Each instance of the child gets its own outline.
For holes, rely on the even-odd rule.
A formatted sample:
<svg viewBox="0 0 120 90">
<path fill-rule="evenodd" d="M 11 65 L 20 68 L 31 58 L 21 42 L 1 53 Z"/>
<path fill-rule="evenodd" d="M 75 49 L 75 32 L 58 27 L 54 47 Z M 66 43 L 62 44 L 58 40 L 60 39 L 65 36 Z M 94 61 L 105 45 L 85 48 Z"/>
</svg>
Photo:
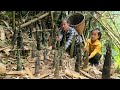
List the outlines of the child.
<svg viewBox="0 0 120 90">
<path fill-rule="evenodd" d="M 101 33 L 99 29 L 97 28 L 93 30 L 92 30 L 90 34 L 91 35 L 90 40 L 89 38 L 85 44 L 85 48 L 84 48 L 87 52 L 88 50 L 89 58 L 88 56 L 90 64 L 93 65 L 93 63 L 96 67 L 99 63 L 98 62 L 100 59 L 102 54 L 101 49 L 101 42 L 100 41 L 101 37 Z"/>
</svg>

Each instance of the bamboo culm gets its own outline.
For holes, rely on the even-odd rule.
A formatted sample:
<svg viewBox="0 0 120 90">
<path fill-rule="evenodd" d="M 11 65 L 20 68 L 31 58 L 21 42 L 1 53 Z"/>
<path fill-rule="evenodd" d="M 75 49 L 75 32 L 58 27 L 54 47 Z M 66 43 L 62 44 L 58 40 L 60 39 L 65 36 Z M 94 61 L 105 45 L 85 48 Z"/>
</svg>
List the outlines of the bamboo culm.
<svg viewBox="0 0 120 90">
<path fill-rule="evenodd" d="M 77 56 L 75 66 L 75 71 L 78 72 L 80 71 L 80 63 L 81 59 L 80 61 L 81 57 L 80 54 L 81 50 L 80 52 L 80 46 L 78 46 L 77 50 L 77 54 L 76 52 Z"/>
<path fill-rule="evenodd" d="M 59 66 L 63 66 L 63 60 L 62 62 L 63 58 L 62 60 L 63 52 L 63 51 L 60 47 L 59 52 Z"/>
<path fill-rule="evenodd" d="M 55 65 L 56 63 L 55 67 L 54 76 L 57 80 L 59 77 L 59 61 L 58 54 L 59 54 L 57 50 L 57 54 L 56 57 L 57 55 L 56 60 L 56 61 Z"/>
<path fill-rule="evenodd" d="M 37 56 L 35 63 L 35 74 L 39 74 L 40 66 L 40 59 L 38 55 Z"/>
<path fill-rule="evenodd" d="M 22 69 L 22 63 L 20 57 L 20 50 L 17 50 L 17 71 L 21 71 Z"/>
<path fill-rule="evenodd" d="M 47 61 L 47 55 L 48 51 L 46 50 L 44 50 L 44 61 Z"/>
<path fill-rule="evenodd" d="M 13 27 L 12 28 L 14 32 L 12 40 L 12 44 L 15 45 L 16 41 L 16 38 L 17 34 L 16 36 L 17 32 L 15 26 L 15 11 L 13 11 Z"/>
<path fill-rule="evenodd" d="M 70 57 L 73 58 L 74 48 L 76 38 L 74 34 L 74 36 L 72 42 L 71 48 L 70 51 Z"/>
<path fill-rule="evenodd" d="M 54 52 L 53 64 L 53 68 L 55 68 L 56 62 L 56 49 Z"/>
<path fill-rule="evenodd" d="M 41 50 L 40 41 L 40 36 L 38 32 L 37 33 L 37 50 Z"/>
</svg>

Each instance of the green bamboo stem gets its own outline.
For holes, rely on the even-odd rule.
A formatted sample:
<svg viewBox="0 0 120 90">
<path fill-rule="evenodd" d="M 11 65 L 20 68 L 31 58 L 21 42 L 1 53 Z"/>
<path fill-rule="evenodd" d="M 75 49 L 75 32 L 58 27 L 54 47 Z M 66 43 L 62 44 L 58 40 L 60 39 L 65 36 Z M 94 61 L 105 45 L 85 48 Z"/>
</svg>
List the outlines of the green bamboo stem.
<svg viewBox="0 0 120 90">
<path fill-rule="evenodd" d="M 70 51 L 70 57 L 73 58 L 74 48 L 76 38 L 74 34 L 74 36 L 72 42 L 71 48 Z"/>
</svg>

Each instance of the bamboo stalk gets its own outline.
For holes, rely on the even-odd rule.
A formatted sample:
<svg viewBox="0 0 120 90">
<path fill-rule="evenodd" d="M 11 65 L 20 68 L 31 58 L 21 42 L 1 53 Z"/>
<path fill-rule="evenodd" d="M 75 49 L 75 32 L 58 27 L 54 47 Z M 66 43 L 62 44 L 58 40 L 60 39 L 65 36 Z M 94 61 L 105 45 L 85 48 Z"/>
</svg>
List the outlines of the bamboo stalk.
<svg viewBox="0 0 120 90">
<path fill-rule="evenodd" d="M 15 30 L 15 11 L 13 11 L 13 30 Z"/>
<path fill-rule="evenodd" d="M 84 62 L 83 69 L 88 67 L 89 60 L 88 57 L 89 56 L 87 50 L 85 53 L 85 57 Z"/>
<path fill-rule="evenodd" d="M 16 38 L 17 34 L 16 36 L 17 32 L 15 26 L 15 11 L 13 11 L 13 24 L 12 28 L 14 31 L 14 32 L 12 40 L 13 47 L 13 49 L 16 42 Z"/>
<path fill-rule="evenodd" d="M 39 54 L 37 54 L 37 58 L 35 62 L 35 74 L 39 74 L 40 65 L 40 61 Z"/>
<path fill-rule="evenodd" d="M 119 39 L 119 36 L 116 35 L 118 34 L 116 34 L 114 29 L 113 31 L 113 28 L 109 25 L 110 24 L 106 22 L 108 21 L 104 22 L 110 27 L 108 28 L 107 26 L 107 28 L 110 32 L 114 33 L 114 36 Z M 105 24 L 103 22 L 101 21 L 102 24 Z M 114 26 L 116 27 L 115 24 Z M 119 32 L 117 33 L 119 34 Z M 114 23 L 113 22 L 113 24 L 114 24 Z M 104 25 L 104 26 L 105 26 L 106 25 Z"/>
<path fill-rule="evenodd" d="M 77 54 L 76 52 L 77 56 L 75 66 L 75 70 L 76 72 L 80 72 L 81 59 L 81 55 L 82 57 L 81 52 L 81 42 L 79 46 L 77 46 Z"/>
<path fill-rule="evenodd" d="M 107 28 L 111 33 L 114 34 L 112 35 L 113 38 L 115 38 L 115 37 L 118 39 L 117 42 L 119 43 L 118 40 L 120 41 L 119 36 L 120 33 L 119 33 L 114 21 L 113 21 L 113 19 L 108 11 L 109 16 L 112 22 L 113 22 L 113 24 L 115 26 L 115 28 L 117 30 L 117 33 L 115 33 L 115 30 L 113 30 L 113 28 L 109 25 L 109 23 L 105 22 L 105 24 L 107 24 L 109 26 L 109 28 Z M 97 21 L 99 21 L 100 22 L 97 18 Z M 104 23 L 101 21 L 101 23 Z M 111 35 L 108 36 L 111 37 Z M 100 14 L 100 15 L 103 16 Z M 118 33 L 118 34 L 117 33 Z M 113 35 L 114 35 L 114 36 Z M 120 44 L 119 45 L 120 45 Z"/>
<path fill-rule="evenodd" d="M 54 25 L 53 16 L 53 12 L 51 10 L 50 15 L 51 13 L 51 17 L 52 29 L 50 31 L 50 35 L 48 41 L 48 46 L 52 46 L 53 44 L 53 33 Z"/>
<path fill-rule="evenodd" d="M 22 49 L 23 45 L 22 42 L 22 38 L 21 34 L 22 36 L 21 31 L 18 32 L 17 43 L 17 47 Z"/>
<path fill-rule="evenodd" d="M 79 62 L 81 67 L 82 63 L 82 43 L 80 43 L 80 49 L 79 54 L 80 52 L 80 57 L 79 60 L 80 58 Z"/>
<path fill-rule="evenodd" d="M 31 58 L 34 58 L 35 56 L 34 44 L 33 46 L 32 44 L 31 56 Z"/>
<path fill-rule="evenodd" d="M 120 50 L 120 46 L 116 45 L 115 42 L 116 41 L 112 41 L 115 46 L 118 47 L 119 51 Z M 112 39 L 111 37 L 108 33 L 108 32 L 105 33 L 110 37 L 111 41 Z"/>
<path fill-rule="evenodd" d="M 47 50 L 45 48 L 44 53 L 44 62 L 48 61 L 47 60 Z"/>
<path fill-rule="evenodd" d="M 49 13 L 46 13 L 42 15 L 37 18 L 31 20 L 19 26 L 22 28 L 23 28 L 39 20 L 40 19 L 41 19 L 49 15 Z"/>
<path fill-rule="evenodd" d="M 39 21 L 41 32 L 40 30 L 36 30 L 40 32 L 40 43 L 41 41 L 40 46 L 43 44 L 42 41 L 43 40 L 42 35 L 43 31 L 46 31 L 48 29 L 44 30 L 43 29 L 42 25 L 41 20 Z"/>
<path fill-rule="evenodd" d="M 59 65 L 62 66 L 63 66 L 63 60 L 62 55 L 63 57 L 63 51 L 61 47 L 59 50 L 59 62 L 60 60 Z"/>
<path fill-rule="evenodd" d="M 38 23 L 36 26 L 36 36 L 37 46 L 37 50 L 41 50 L 41 43 L 40 32 L 38 32 L 39 28 Z"/>
<path fill-rule="evenodd" d="M 58 56 L 58 52 L 57 50 L 57 55 L 55 68 L 54 75 L 55 78 L 58 79 L 59 79 L 59 60 Z"/>
<path fill-rule="evenodd" d="M 77 57 L 75 64 L 75 71 L 78 72 L 80 71 L 80 52 L 79 54 L 78 52 Z"/>
<path fill-rule="evenodd" d="M 40 19 L 41 19 L 49 15 L 49 12 L 48 12 L 44 14 L 36 17 L 36 18 L 29 21 L 19 26 L 22 28 L 23 28 L 39 20 Z M 54 11 L 53 10 L 53 12 L 54 12 Z M 18 29 L 18 28 L 17 27 L 17 29 Z"/>
<path fill-rule="evenodd" d="M 53 12 L 51 10 L 50 14 L 51 12 L 51 17 L 52 21 L 51 19 L 52 23 L 52 28 L 54 28 L 54 24 L 53 17 Z"/>
<path fill-rule="evenodd" d="M 116 29 L 118 34 L 119 34 L 119 36 L 117 36 L 119 39 L 120 34 L 119 30 L 118 29 L 115 24 L 115 23 L 112 18 L 109 12 L 108 11 L 109 17 L 110 15 L 111 20 L 113 23 Z M 114 30 L 113 29 L 113 31 L 114 31 Z"/>
<path fill-rule="evenodd" d="M 56 49 L 54 52 L 53 64 L 53 68 L 57 67 L 56 66 Z"/>
<path fill-rule="evenodd" d="M 64 37 L 65 37 L 63 41 L 63 48 L 64 52 L 66 52 L 65 48 L 66 40 L 66 33 L 64 33 Z"/>
<path fill-rule="evenodd" d="M 72 58 L 73 57 L 74 49 L 75 41 L 76 39 L 75 34 L 72 41 L 72 43 L 70 51 L 70 57 Z"/>
<path fill-rule="evenodd" d="M 17 71 L 21 71 L 22 69 L 22 63 L 20 59 L 20 50 L 17 50 Z"/>
</svg>

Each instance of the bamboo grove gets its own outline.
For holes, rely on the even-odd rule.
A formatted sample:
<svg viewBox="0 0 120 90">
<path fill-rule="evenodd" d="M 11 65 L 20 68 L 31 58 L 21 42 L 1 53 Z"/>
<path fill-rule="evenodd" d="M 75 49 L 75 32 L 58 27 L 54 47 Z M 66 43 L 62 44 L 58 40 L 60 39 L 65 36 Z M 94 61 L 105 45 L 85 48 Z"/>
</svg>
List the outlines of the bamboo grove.
<svg viewBox="0 0 120 90">
<path fill-rule="evenodd" d="M 85 16 L 85 20 L 86 26 L 85 31 L 83 35 L 84 35 L 85 40 L 89 37 L 89 33 L 92 29 L 93 28 L 98 27 L 102 30 L 102 34 L 106 37 L 104 41 L 103 39 L 103 46 L 106 45 L 104 54 L 104 58 L 105 58 L 103 67 L 102 76 L 103 79 L 108 79 L 110 78 L 111 58 L 113 57 L 111 47 L 112 49 L 112 45 L 115 45 L 120 51 L 120 37 L 119 39 L 120 34 L 118 29 L 115 23 L 111 13 L 107 11 L 5 11 L 7 12 L 1 11 L 0 13 L 1 25 L 5 25 L 13 35 L 11 40 L 11 44 L 15 55 L 16 55 L 17 65 L 17 71 L 21 71 L 24 67 L 22 65 L 21 58 L 25 58 L 28 53 L 23 47 L 24 47 L 24 42 L 23 44 L 24 38 L 23 33 L 25 33 L 27 35 L 28 41 L 25 42 L 27 43 L 31 43 L 30 54 L 31 58 L 32 58 L 36 57 L 35 64 L 35 75 L 37 75 L 39 73 L 41 65 L 40 64 L 41 61 L 39 57 L 39 52 L 40 50 L 44 50 L 43 55 L 44 53 L 44 60 L 45 64 L 47 62 L 47 58 L 46 57 L 48 53 L 49 50 L 47 48 L 48 46 L 52 46 L 52 48 L 54 51 L 53 56 L 54 54 L 53 62 L 52 64 L 54 69 L 55 69 L 54 73 L 54 77 L 57 78 L 59 78 L 59 70 L 61 67 L 64 68 L 63 61 L 64 63 L 63 57 L 63 53 L 65 52 L 64 48 L 66 47 L 61 47 L 60 49 L 60 43 L 56 41 L 56 36 L 60 35 L 59 34 L 59 31 L 60 23 L 62 19 L 67 17 L 72 14 L 77 13 L 81 13 Z M 80 44 L 77 55 L 75 65 L 75 69 L 73 69 L 77 72 L 80 72 L 80 68 L 82 64 L 83 63 L 84 63 L 84 67 L 87 67 L 88 61 L 88 55 L 86 52 L 84 57 L 83 55 L 82 52 L 82 44 Z M 73 55 L 74 43 L 74 39 L 71 47 L 70 56 L 72 59 Z M 3 14 L 5 13 L 9 14 L 7 15 Z M 111 20 L 112 24 L 108 22 L 110 22 Z"/>
</svg>

